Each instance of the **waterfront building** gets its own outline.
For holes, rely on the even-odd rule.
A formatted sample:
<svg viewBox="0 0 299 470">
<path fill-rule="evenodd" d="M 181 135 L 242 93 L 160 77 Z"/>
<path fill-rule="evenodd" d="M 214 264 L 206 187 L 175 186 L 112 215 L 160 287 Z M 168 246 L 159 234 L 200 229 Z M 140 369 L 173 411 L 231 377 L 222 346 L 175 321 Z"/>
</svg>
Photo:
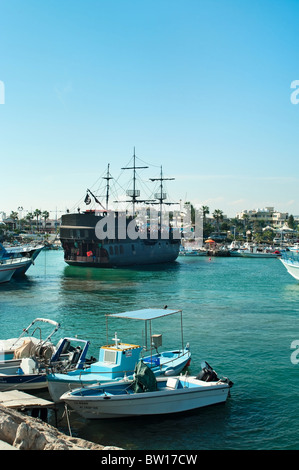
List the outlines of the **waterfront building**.
<svg viewBox="0 0 299 470">
<path fill-rule="evenodd" d="M 288 212 L 283 212 L 277 211 L 272 207 L 267 207 L 262 209 L 244 210 L 236 215 L 236 218 L 242 220 L 247 219 L 248 223 L 252 223 L 256 221 L 264 221 L 267 225 L 271 226 L 276 229 L 281 228 L 286 224 L 289 216 Z"/>
</svg>

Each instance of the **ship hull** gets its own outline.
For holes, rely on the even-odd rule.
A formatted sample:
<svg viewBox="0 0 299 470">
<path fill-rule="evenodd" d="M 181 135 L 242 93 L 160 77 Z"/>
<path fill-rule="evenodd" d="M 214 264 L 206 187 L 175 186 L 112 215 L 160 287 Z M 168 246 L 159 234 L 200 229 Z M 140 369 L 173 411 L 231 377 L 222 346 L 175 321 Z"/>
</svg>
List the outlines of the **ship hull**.
<svg viewBox="0 0 299 470">
<path fill-rule="evenodd" d="M 174 239 L 170 235 L 168 239 L 162 238 L 158 234 L 156 239 L 151 239 L 149 235 L 145 238 L 137 238 L 133 240 L 126 238 L 119 238 L 116 236 L 111 239 L 99 239 L 96 235 L 96 225 L 102 218 L 94 213 L 84 213 L 82 214 L 67 214 L 63 216 L 60 234 L 60 238 L 64 252 L 64 259 L 67 264 L 71 266 L 76 266 L 102 268 L 149 265 L 167 263 L 175 261 L 179 255 L 180 243 L 180 239 Z M 117 224 L 116 226 L 116 235 L 117 233 Z"/>
</svg>

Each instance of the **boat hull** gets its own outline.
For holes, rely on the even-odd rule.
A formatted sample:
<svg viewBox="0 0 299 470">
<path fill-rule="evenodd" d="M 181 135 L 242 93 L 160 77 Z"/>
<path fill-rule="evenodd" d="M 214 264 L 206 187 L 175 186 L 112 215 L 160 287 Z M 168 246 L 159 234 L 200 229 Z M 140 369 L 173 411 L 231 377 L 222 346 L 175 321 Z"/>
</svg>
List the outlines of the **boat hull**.
<svg viewBox="0 0 299 470">
<path fill-rule="evenodd" d="M 179 413 L 217 404 L 224 403 L 227 399 L 229 391 L 229 385 L 225 383 L 213 382 L 203 382 L 196 379 L 197 385 L 191 387 L 187 379 L 183 388 L 172 390 L 165 388 L 149 392 L 126 394 L 119 395 L 113 392 L 110 395 L 108 386 L 105 393 L 100 395 L 92 391 L 78 391 L 71 393 L 63 394 L 62 400 L 80 415 L 87 419 L 105 419 L 155 415 Z"/>
<path fill-rule="evenodd" d="M 61 396 L 65 393 L 81 387 L 97 384 L 102 384 L 109 383 L 112 381 L 123 381 L 124 377 L 123 374 L 111 380 L 111 374 L 106 373 L 106 376 L 99 368 L 99 372 L 92 372 L 87 369 L 82 369 L 84 370 L 73 371 L 67 374 L 57 373 L 47 375 L 48 385 L 49 392 L 53 401 L 57 403 L 61 401 Z M 191 359 L 191 353 L 189 349 L 184 349 L 183 354 L 179 351 L 175 352 L 171 351 L 167 351 L 160 354 L 153 355 L 143 359 L 157 377 L 161 375 L 172 376 L 178 375 L 185 367 L 187 367 Z M 156 365 L 156 359 L 159 358 L 159 365 Z"/>
<path fill-rule="evenodd" d="M 108 257 L 74 256 L 74 259 L 68 259 L 65 257 L 64 261 L 71 266 L 79 266 L 99 268 L 124 267 L 131 266 L 150 265 L 174 262 L 177 258 L 179 253 L 179 243 L 167 244 L 164 240 L 154 245 L 147 245 L 140 241 L 134 242 L 134 250 L 132 250 L 132 244 L 115 244 L 114 249 L 115 251 L 115 246 L 120 248 L 122 246 L 123 255 L 110 254 Z M 111 245 L 107 245 L 103 244 L 103 249 L 110 249 Z"/>
<path fill-rule="evenodd" d="M 19 246 L 4 247 L 4 251 L 6 256 L 14 263 L 21 259 L 21 263 L 13 273 L 11 276 L 16 277 L 24 275 L 29 268 L 34 262 L 34 261 L 44 247 L 43 244 L 35 247 L 30 245 L 22 245 Z"/>
<path fill-rule="evenodd" d="M 17 390 L 23 391 L 26 390 L 38 390 L 42 389 L 47 388 L 47 382 L 45 374 L 32 374 L 12 375 L 0 374 L 0 391 Z"/>
<path fill-rule="evenodd" d="M 299 280 L 299 263 L 297 264 L 291 262 L 281 258 L 282 259 L 280 259 L 282 263 L 287 270 L 290 275 L 297 280 Z"/>
<path fill-rule="evenodd" d="M 278 258 L 279 256 L 278 254 L 272 253 L 257 253 L 243 252 L 245 253 L 234 251 L 230 251 L 230 256 L 235 257 L 255 258 L 262 258 L 266 259 L 271 258 Z"/>
<path fill-rule="evenodd" d="M 2 283 L 9 282 L 11 279 L 16 270 L 16 268 L 12 267 L 0 267 L 0 283 Z"/>
<path fill-rule="evenodd" d="M 0 262 L 0 283 L 7 282 L 11 280 L 12 276 L 14 276 L 18 270 L 23 270 L 23 269 L 27 270 L 31 264 L 32 262 L 31 260 L 26 257 L 22 257 L 24 258 L 20 258 L 2 259 Z"/>
<path fill-rule="evenodd" d="M 64 252 L 64 260 L 68 265 L 73 266 L 91 267 L 100 268 L 136 266 L 145 265 L 162 264 L 172 262 L 176 260 L 179 254 L 180 246 L 180 239 L 173 238 L 173 234 L 169 232 L 167 240 L 160 234 L 155 238 L 150 238 L 150 234 L 132 239 L 126 234 L 122 239 L 116 228 L 112 238 L 107 237 L 103 239 L 97 237 L 97 224 L 106 217 L 102 215 L 98 215 L 94 212 L 86 212 L 81 214 L 66 214 L 62 216 L 62 224 L 60 230 L 60 239 Z M 133 219 L 126 219 L 127 226 Z M 118 217 L 115 222 L 118 227 Z"/>
</svg>

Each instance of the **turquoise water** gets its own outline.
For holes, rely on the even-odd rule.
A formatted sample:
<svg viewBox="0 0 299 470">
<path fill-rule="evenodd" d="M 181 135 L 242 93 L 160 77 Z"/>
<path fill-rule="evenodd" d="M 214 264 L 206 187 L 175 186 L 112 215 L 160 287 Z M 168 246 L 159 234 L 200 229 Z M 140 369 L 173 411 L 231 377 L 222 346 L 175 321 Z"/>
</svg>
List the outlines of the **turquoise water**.
<svg viewBox="0 0 299 470">
<path fill-rule="evenodd" d="M 159 267 L 138 269 L 111 269 L 103 270 L 69 267 L 63 262 L 63 251 L 43 251 L 23 279 L 0 285 L 0 299 L 1 339 L 15 336 L 35 318 L 44 317 L 58 321 L 62 325 L 57 337 L 78 335 L 91 341 L 90 353 L 97 357 L 99 347 L 106 343 L 106 314 L 141 308 L 167 306 L 183 310 L 184 341 L 190 343 L 192 354 L 191 373 L 198 374 L 202 360 L 207 360 L 220 375 L 228 376 L 234 383 L 227 404 L 174 416 L 104 421 L 86 421 L 72 412 L 70 419 L 73 435 L 106 445 L 112 445 L 132 450 L 268 449 L 299 449 L 299 412 L 297 391 L 299 366 L 291 362 L 291 343 L 299 338 L 298 318 L 299 310 L 299 283 L 289 275 L 278 259 L 207 258 L 179 258 L 177 262 L 163 268 Z M 110 342 L 116 330 L 122 342 L 141 343 L 143 323 L 114 320 L 109 323 L 108 337 Z M 180 345 L 179 316 L 153 322 L 156 333 L 163 333 L 163 349 Z M 67 432 L 66 424 L 62 419 L 60 428 Z"/>
</svg>

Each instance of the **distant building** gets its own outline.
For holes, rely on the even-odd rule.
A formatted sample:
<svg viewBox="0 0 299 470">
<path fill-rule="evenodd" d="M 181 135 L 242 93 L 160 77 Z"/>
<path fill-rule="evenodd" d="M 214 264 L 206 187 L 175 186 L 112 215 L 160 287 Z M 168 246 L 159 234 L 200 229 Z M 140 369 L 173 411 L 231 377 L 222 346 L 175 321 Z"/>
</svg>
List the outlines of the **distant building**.
<svg viewBox="0 0 299 470">
<path fill-rule="evenodd" d="M 289 217 L 289 214 L 285 212 L 275 211 L 274 207 L 265 207 L 267 208 L 250 210 L 245 210 L 237 214 L 236 217 L 237 219 L 244 220 L 244 218 L 248 218 L 248 222 L 261 221 L 265 221 L 266 224 L 271 226 L 274 228 L 281 228 L 287 221 Z"/>
<path fill-rule="evenodd" d="M 46 219 L 46 221 L 43 219 L 39 219 L 37 224 L 36 220 L 35 220 L 32 222 L 35 227 L 38 227 L 38 231 L 43 232 L 52 233 L 56 233 L 61 224 L 61 219 Z"/>
<path fill-rule="evenodd" d="M 44 230 L 49 233 L 56 233 L 61 224 L 61 219 L 47 219 L 46 222 L 46 224 L 43 220 L 42 226 L 43 230 Z"/>
</svg>

